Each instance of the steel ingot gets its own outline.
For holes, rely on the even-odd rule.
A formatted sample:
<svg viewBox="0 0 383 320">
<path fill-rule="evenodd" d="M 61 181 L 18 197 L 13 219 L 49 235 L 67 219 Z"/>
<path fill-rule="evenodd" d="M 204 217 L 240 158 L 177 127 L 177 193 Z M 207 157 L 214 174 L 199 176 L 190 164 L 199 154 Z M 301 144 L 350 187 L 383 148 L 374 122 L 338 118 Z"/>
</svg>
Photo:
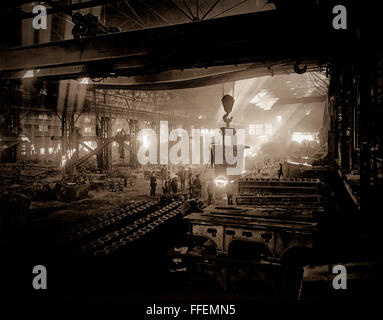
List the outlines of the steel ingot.
<svg viewBox="0 0 383 320">
<path fill-rule="evenodd" d="M 118 232 L 120 236 L 124 236 L 130 232 L 126 230 L 119 230 Z"/>
<path fill-rule="evenodd" d="M 128 235 L 127 237 L 123 237 L 119 239 L 120 243 L 121 241 L 125 242 L 125 244 L 132 241 L 129 237 Z"/>
<path fill-rule="evenodd" d="M 109 251 L 104 249 L 105 250 L 101 250 L 94 252 L 95 257 L 96 256 L 105 256 L 109 254 Z"/>
<path fill-rule="evenodd" d="M 95 240 L 90 243 L 91 245 L 95 246 L 99 246 L 105 244 L 103 243 L 105 242 L 100 239 L 96 240 Z"/>
<path fill-rule="evenodd" d="M 120 240 L 112 243 L 112 247 L 113 246 L 121 247 L 127 244 L 126 243 L 125 241 L 121 241 L 121 238 Z"/>
<path fill-rule="evenodd" d="M 147 226 L 151 226 L 155 228 L 156 227 L 162 223 L 159 223 L 158 221 L 154 221 Z"/>
<path fill-rule="evenodd" d="M 139 230 L 136 232 L 136 235 L 141 236 L 143 236 L 149 232 L 143 229 L 145 228 L 143 228 Z"/>
<path fill-rule="evenodd" d="M 83 230 L 83 232 L 85 232 L 89 233 L 94 231 L 97 230 L 95 227 L 90 227 Z"/>
<path fill-rule="evenodd" d="M 108 236 L 104 236 L 104 237 L 99 238 L 99 240 L 104 241 L 102 242 L 107 242 L 112 240 L 112 237 Z"/>
<path fill-rule="evenodd" d="M 86 245 L 85 245 L 81 247 L 81 251 L 84 252 L 90 251 L 90 250 L 94 249 L 95 246 L 94 246 L 90 244 Z"/>
<path fill-rule="evenodd" d="M 145 227 L 140 230 L 147 232 L 145 233 L 151 232 L 154 228 L 149 226 L 149 225 Z"/>
<path fill-rule="evenodd" d="M 140 237 L 138 235 L 134 234 L 131 235 L 126 238 L 129 238 L 129 242 L 138 240 Z"/>
<path fill-rule="evenodd" d="M 103 249 L 108 251 L 111 252 L 115 251 L 119 249 L 119 247 L 115 245 L 111 245 L 107 246 Z"/>
</svg>

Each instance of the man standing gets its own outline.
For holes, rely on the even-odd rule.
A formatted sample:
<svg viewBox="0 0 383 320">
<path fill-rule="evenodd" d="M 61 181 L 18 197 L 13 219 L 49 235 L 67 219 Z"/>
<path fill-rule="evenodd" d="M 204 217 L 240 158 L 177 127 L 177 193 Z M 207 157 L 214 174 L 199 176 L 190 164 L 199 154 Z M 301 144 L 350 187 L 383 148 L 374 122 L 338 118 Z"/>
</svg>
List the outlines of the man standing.
<svg viewBox="0 0 383 320">
<path fill-rule="evenodd" d="M 283 172 L 282 163 L 279 163 L 278 178 L 278 179 L 282 179 L 280 178 L 283 177 Z"/>
<path fill-rule="evenodd" d="M 191 170 L 189 169 L 190 170 L 188 174 L 188 181 L 189 193 L 192 194 L 193 194 L 193 178 Z"/>
<path fill-rule="evenodd" d="M 212 204 L 212 200 L 215 192 L 215 183 L 213 178 L 209 180 L 207 187 L 208 201 L 208 205 L 210 205 Z"/>
<path fill-rule="evenodd" d="M 156 188 L 157 184 L 155 172 L 153 171 L 150 177 L 150 189 L 151 187 L 150 195 L 151 197 L 155 197 Z"/>
<path fill-rule="evenodd" d="M 181 190 L 183 192 L 185 192 L 185 187 L 186 177 L 186 173 L 185 169 L 182 169 L 180 173 Z"/>
<path fill-rule="evenodd" d="M 227 185 L 227 195 L 228 205 L 233 205 L 234 188 L 234 183 L 230 182 Z"/>
<path fill-rule="evenodd" d="M 199 198 L 201 197 L 202 187 L 202 183 L 200 177 L 200 176 L 198 173 L 194 181 L 193 186 L 194 191 L 195 195 Z"/>
<path fill-rule="evenodd" d="M 178 190 L 178 181 L 177 176 L 174 176 L 171 181 L 171 189 L 173 194 L 177 194 Z"/>
</svg>

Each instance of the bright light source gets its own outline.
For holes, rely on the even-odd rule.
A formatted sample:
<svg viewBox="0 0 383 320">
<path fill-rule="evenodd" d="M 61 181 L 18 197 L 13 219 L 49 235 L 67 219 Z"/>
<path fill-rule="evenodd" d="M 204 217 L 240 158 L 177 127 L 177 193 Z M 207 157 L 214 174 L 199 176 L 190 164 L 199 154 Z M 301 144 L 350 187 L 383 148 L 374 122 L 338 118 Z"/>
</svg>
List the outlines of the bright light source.
<svg viewBox="0 0 383 320">
<path fill-rule="evenodd" d="M 80 84 L 88 84 L 89 82 L 89 78 L 80 78 L 82 79 L 78 79 L 80 80 Z"/>
<path fill-rule="evenodd" d="M 147 149 L 149 149 L 150 145 L 150 137 L 147 135 L 143 135 L 142 140 L 143 146 Z M 141 139 L 137 139 L 140 141 L 141 141 Z"/>
<path fill-rule="evenodd" d="M 253 98 L 250 102 L 250 103 L 255 104 L 256 104 L 260 103 L 263 98 L 267 95 L 267 91 L 265 90 L 263 90 L 261 91 L 254 96 Z"/>
<path fill-rule="evenodd" d="M 33 78 L 34 76 L 34 70 L 27 70 L 24 75 L 23 78 Z"/>
<path fill-rule="evenodd" d="M 266 90 L 260 90 L 262 91 L 258 92 L 250 102 L 252 104 L 254 104 L 261 108 L 265 110 L 270 110 L 271 108 L 279 99 Z"/>
<path fill-rule="evenodd" d="M 278 115 L 276 118 L 277 122 L 279 122 L 279 124 L 282 120 L 282 116 Z"/>
<path fill-rule="evenodd" d="M 318 133 L 316 132 L 294 132 L 292 136 L 291 140 L 296 142 L 301 143 L 305 140 L 308 141 L 314 141 L 319 143 Z"/>
<path fill-rule="evenodd" d="M 215 180 L 215 182 L 216 186 L 221 188 L 225 187 L 228 183 L 228 180 L 224 177 L 217 177 Z"/>
<path fill-rule="evenodd" d="M 86 146 L 90 149 L 94 149 L 94 147 L 92 143 L 92 141 L 85 141 L 83 142 L 85 146 Z"/>
</svg>

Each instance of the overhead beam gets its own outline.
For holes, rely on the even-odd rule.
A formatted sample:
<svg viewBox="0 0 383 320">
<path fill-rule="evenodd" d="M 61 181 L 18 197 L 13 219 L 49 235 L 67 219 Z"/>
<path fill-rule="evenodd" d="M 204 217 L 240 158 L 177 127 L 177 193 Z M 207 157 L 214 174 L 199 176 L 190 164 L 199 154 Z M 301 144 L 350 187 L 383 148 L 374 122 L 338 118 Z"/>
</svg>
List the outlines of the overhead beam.
<svg viewBox="0 0 383 320">
<path fill-rule="evenodd" d="M 52 3 L 52 8 L 47 8 L 47 14 L 49 15 L 63 12 L 71 15 L 72 11 L 95 7 L 104 5 L 117 3 L 123 0 L 91 0 L 89 1 L 81 2 L 68 5 L 57 4 L 53 1 L 49 1 L 48 4 L 51 5 Z M 18 13 L 18 17 L 22 19 L 26 19 L 35 17 L 37 15 L 30 12 L 26 13 Z M 5 5 L 1 7 L 0 13 L 9 11 L 9 9 L 14 8 L 15 4 L 7 6 Z M 34 1 L 19 1 L 21 2 L 30 3 Z M 4 7 L 7 10 L 3 10 Z"/>
<path fill-rule="evenodd" d="M 274 106 L 282 105 L 301 104 L 306 104 L 319 102 L 323 102 L 327 99 L 327 95 L 322 95 L 320 96 L 315 96 L 296 98 L 286 98 L 278 100 L 279 101 L 275 103 Z"/>
<path fill-rule="evenodd" d="M 84 72 L 97 77 L 110 72 L 119 75 L 129 76 L 154 74 L 170 70 L 183 70 L 183 69 L 224 65 L 234 65 L 255 62 L 275 63 L 289 59 L 307 58 L 325 62 L 333 55 L 339 55 L 351 49 L 354 32 L 346 30 L 339 33 L 330 30 L 327 25 L 328 21 L 319 17 L 304 17 L 298 22 L 275 11 L 267 11 L 176 25 L 103 35 L 81 39 L 76 39 L 24 47 L 6 49 L 0 51 L 0 79 L 12 73 L 34 69 L 36 74 L 46 68 L 57 68 L 56 77 L 62 74 L 59 68 L 85 66 Z M 283 27 L 265 28 L 266 25 Z M 23 78 L 26 74 L 20 73 L 18 77 Z"/>
</svg>

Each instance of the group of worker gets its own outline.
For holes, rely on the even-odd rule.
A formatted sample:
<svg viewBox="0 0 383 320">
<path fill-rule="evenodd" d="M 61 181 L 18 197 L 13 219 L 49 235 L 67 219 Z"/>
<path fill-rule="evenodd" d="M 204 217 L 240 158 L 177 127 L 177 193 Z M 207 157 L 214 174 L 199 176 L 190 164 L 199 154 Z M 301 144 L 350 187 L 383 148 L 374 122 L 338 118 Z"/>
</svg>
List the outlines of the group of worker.
<svg viewBox="0 0 383 320">
<path fill-rule="evenodd" d="M 199 174 L 193 175 L 191 171 L 187 174 L 186 170 L 182 169 L 175 175 L 171 178 L 169 171 L 164 178 L 163 176 L 163 172 L 161 172 L 162 180 L 162 188 L 163 194 L 177 194 L 179 191 L 185 193 L 186 191 L 186 185 L 188 185 L 188 192 L 193 195 L 200 198 L 202 191 L 202 182 Z M 153 171 L 150 176 L 150 196 L 155 198 L 157 183 L 157 177 L 155 171 Z M 180 191 L 178 188 L 180 182 Z"/>
<path fill-rule="evenodd" d="M 179 191 L 186 194 L 186 185 L 188 188 L 187 192 L 193 196 L 201 199 L 202 193 L 202 182 L 200 174 L 193 175 L 190 171 L 187 174 L 186 170 L 182 169 L 175 175 L 171 177 L 169 172 L 167 172 L 166 177 L 162 179 L 162 188 L 163 194 L 177 194 Z M 208 205 L 213 204 L 213 200 L 216 192 L 216 184 L 214 178 L 211 178 L 207 184 L 207 195 Z M 156 193 L 157 181 L 157 177 L 155 172 L 153 171 L 150 176 L 150 196 L 155 197 Z M 234 184 L 230 182 L 225 188 L 225 191 L 227 195 L 227 200 L 229 205 L 233 205 L 234 188 Z M 180 191 L 178 188 L 180 182 Z"/>
</svg>

